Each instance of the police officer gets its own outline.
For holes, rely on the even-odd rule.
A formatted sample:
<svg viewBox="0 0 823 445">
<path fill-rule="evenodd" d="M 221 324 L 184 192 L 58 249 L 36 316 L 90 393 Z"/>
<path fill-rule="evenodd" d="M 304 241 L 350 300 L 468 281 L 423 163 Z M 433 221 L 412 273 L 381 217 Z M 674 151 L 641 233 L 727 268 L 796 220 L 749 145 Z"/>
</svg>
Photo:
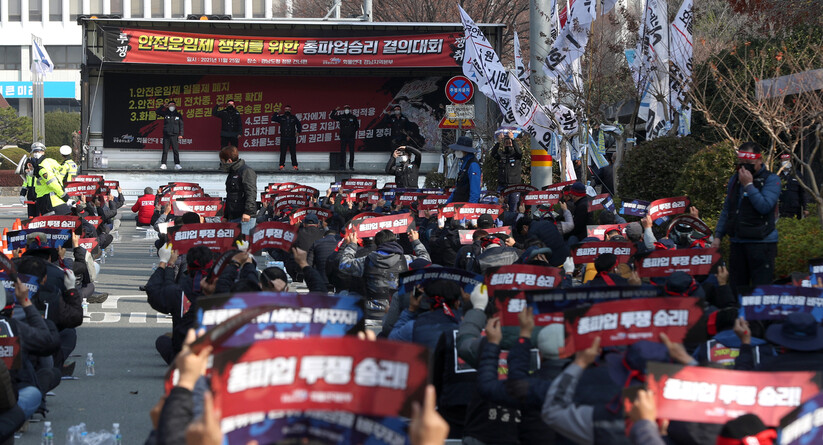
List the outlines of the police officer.
<svg viewBox="0 0 823 445">
<path fill-rule="evenodd" d="M 31 149 L 31 158 L 29 159 L 35 180 L 36 208 L 38 216 L 54 214 L 61 215 L 66 215 L 70 213 L 69 207 L 65 204 L 69 197 L 64 193 L 60 178 L 61 166 L 54 159 L 45 157 L 45 147 L 41 142 L 36 142 Z"/>
<path fill-rule="evenodd" d="M 60 154 L 63 156 L 64 160 L 60 167 L 60 179 L 61 183 L 64 187 L 69 182 L 73 181 L 78 172 L 78 167 L 72 158 L 72 148 L 67 145 L 60 146 Z"/>
<path fill-rule="evenodd" d="M 341 169 L 345 168 L 346 147 L 348 147 L 350 155 L 349 158 L 349 169 L 354 171 L 354 163 L 355 143 L 357 132 L 359 129 L 359 120 L 352 114 L 349 105 L 345 105 L 343 109 L 342 115 L 338 114 L 339 106 L 331 112 L 330 117 L 339 122 L 339 134 L 341 145 L 342 162 Z"/>
<path fill-rule="evenodd" d="M 296 157 L 296 144 L 297 134 L 302 131 L 301 124 L 298 118 L 292 114 L 290 105 L 285 105 L 283 115 L 276 113 L 272 116 L 272 122 L 276 122 L 280 124 L 280 157 L 279 166 L 280 170 L 284 169 L 285 163 L 286 151 L 289 150 L 290 152 L 292 166 L 295 171 L 299 169 Z"/>
<path fill-rule="evenodd" d="M 241 113 L 235 108 L 235 100 L 228 100 L 225 109 L 221 110 L 222 102 L 217 102 L 213 110 L 213 116 L 221 119 L 222 123 L 220 137 L 221 135 L 221 148 L 229 145 L 238 147 L 239 142 L 238 138 L 243 126 Z"/>
<path fill-rule="evenodd" d="M 779 203 L 779 216 L 784 217 L 794 217 L 801 220 L 806 212 L 806 206 L 807 202 L 805 190 L 792 172 L 791 158 L 791 154 L 783 154 L 781 157 L 781 168 L 777 171 L 781 181 L 782 187 Z"/>
<path fill-rule="evenodd" d="M 163 137 L 163 151 L 161 161 L 160 169 L 165 171 L 169 147 L 171 145 L 173 152 L 175 166 L 175 170 L 181 170 L 179 155 L 179 140 L 183 138 L 184 124 L 182 115 L 176 108 L 176 104 L 173 100 L 167 102 L 156 110 L 156 114 L 164 118 Z"/>
</svg>

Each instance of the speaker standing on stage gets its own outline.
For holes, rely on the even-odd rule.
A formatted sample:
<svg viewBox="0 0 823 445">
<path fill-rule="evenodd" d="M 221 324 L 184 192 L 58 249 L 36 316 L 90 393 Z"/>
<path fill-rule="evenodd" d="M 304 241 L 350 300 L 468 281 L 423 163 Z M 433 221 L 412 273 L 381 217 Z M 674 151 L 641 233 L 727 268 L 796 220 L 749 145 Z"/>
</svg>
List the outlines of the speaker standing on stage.
<svg viewBox="0 0 823 445">
<path fill-rule="evenodd" d="M 284 114 L 280 115 L 276 112 L 272 117 L 272 122 L 276 122 L 280 124 L 280 160 L 279 164 L 280 170 L 283 170 L 285 165 L 286 149 L 290 151 L 292 165 L 294 170 L 298 170 L 298 165 L 296 157 L 296 144 L 297 134 L 302 131 L 300 121 L 291 112 L 291 107 L 287 104 L 284 108 Z"/>
<path fill-rule="evenodd" d="M 242 117 L 235 107 L 235 101 L 229 100 L 225 109 L 221 110 L 219 108 L 223 103 L 218 101 L 213 110 L 213 116 L 220 118 L 222 122 L 221 133 L 221 148 L 229 145 L 238 147 L 239 143 L 238 138 L 242 130 Z"/>
<path fill-rule="evenodd" d="M 357 132 L 359 129 L 359 120 L 352 114 L 349 105 L 345 105 L 342 114 L 338 114 L 339 107 L 330 113 L 331 118 L 339 122 L 339 135 L 341 144 L 342 164 L 341 169 L 345 168 L 346 147 L 348 146 L 350 155 L 349 158 L 349 169 L 354 171 L 354 165 L 355 143 Z"/>
<path fill-rule="evenodd" d="M 163 137 L 163 148 L 160 169 L 164 171 L 167 167 L 166 165 L 169 147 L 171 144 L 175 165 L 175 170 L 181 170 L 179 154 L 179 140 L 183 138 L 184 123 L 182 114 L 177 110 L 175 101 L 169 101 L 157 109 L 156 114 L 164 118 Z"/>
</svg>

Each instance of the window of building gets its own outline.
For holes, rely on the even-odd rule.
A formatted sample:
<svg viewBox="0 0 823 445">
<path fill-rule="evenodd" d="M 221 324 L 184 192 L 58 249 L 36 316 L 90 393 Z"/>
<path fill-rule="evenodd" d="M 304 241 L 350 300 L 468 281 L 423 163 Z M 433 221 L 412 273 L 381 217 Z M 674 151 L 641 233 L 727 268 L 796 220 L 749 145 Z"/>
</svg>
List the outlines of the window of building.
<svg viewBox="0 0 823 445">
<path fill-rule="evenodd" d="M 8 19 L 11 21 L 21 21 L 22 17 L 22 11 L 21 0 L 8 0 Z"/>
<path fill-rule="evenodd" d="M 29 0 L 29 21 L 42 21 L 42 0 Z"/>
<path fill-rule="evenodd" d="M 0 70 L 21 70 L 21 46 L 0 46 Z"/>
<path fill-rule="evenodd" d="M 164 18 L 164 4 L 163 0 L 151 0 L 151 17 L 156 18 Z"/>
<path fill-rule="evenodd" d="M 83 14 L 82 7 L 82 0 L 70 0 L 69 5 L 70 20 L 75 22 L 79 15 Z"/>
<path fill-rule="evenodd" d="M 252 18 L 265 18 L 265 0 L 253 0 L 252 5 Z"/>
<path fill-rule="evenodd" d="M 143 18 L 144 16 L 143 4 L 143 0 L 131 0 L 131 18 Z"/>
<path fill-rule="evenodd" d="M 233 18 L 241 18 L 245 17 L 244 11 L 245 1 L 243 0 L 233 0 L 232 5 L 232 14 Z"/>
<path fill-rule="evenodd" d="M 171 14 L 172 12 L 172 18 L 183 18 L 184 16 L 184 2 L 180 1 L 172 1 L 171 5 L 172 7 Z"/>
<path fill-rule="evenodd" d="M 46 49 L 54 64 L 56 69 L 80 69 L 82 61 L 82 46 L 46 45 Z"/>
<path fill-rule="evenodd" d="M 90 0 L 90 14 L 95 15 L 100 15 L 104 14 L 104 0 Z"/>
<path fill-rule="evenodd" d="M 211 0 L 212 4 L 212 14 L 219 15 L 225 14 L 225 1 L 223 0 Z"/>
<path fill-rule="evenodd" d="M 211 0 L 192 0 L 191 3 L 191 14 L 198 15 L 204 15 L 205 13 L 205 2 Z"/>
<path fill-rule="evenodd" d="M 119 15 L 122 17 L 124 13 L 123 4 L 123 0 L 111 0 L 110 5 L 110 13 L 115 15 Z"/>
<path fill-rule="evenodd" d="M 62 0 L 49 0 L 49 21 L 62 21 L 63 4 Z"/>
</svg>

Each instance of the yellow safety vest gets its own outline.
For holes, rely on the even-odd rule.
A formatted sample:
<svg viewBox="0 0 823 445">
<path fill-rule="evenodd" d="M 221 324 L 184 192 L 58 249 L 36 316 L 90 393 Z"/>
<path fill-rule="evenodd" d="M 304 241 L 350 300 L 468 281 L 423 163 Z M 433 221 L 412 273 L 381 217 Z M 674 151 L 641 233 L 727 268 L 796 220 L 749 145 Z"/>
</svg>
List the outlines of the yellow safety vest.
<svg viewBox="0 0 823 445">
<path fill-rule="evenodd" d="M 65 203 L 60 197 L 64 194 L 62 185 L 60 181 L 60 165 L 53 158 L 43 158 L 40 162 L 40 166 L 35 187 L 36 197 L 40 198 L 49 194 L 52 206 L 57 206 Z"/>
<path fill-rule="evenodd" d="M 71 159 L 66 159 L 60 167 L 60 179 L 63 186 L 65 187 L 66 184 L 74 179 L 78 172 L 78 167 L 76 163 Z"/>
</svg>

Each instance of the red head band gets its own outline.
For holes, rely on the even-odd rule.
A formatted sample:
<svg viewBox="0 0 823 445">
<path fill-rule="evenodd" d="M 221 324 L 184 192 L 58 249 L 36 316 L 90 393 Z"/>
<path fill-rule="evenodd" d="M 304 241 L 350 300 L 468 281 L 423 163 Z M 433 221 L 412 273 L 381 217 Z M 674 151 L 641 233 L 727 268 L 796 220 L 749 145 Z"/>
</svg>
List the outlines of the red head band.
<svg viewBox="0 0 823 445">
<path fill-rule="evenodd" d="M 738 152 L 737 155 L 738 159 L 743 160 L 754 160 L 761 159 L 762 155 L 760 153 L 748 152 Z"/>
</svg>

